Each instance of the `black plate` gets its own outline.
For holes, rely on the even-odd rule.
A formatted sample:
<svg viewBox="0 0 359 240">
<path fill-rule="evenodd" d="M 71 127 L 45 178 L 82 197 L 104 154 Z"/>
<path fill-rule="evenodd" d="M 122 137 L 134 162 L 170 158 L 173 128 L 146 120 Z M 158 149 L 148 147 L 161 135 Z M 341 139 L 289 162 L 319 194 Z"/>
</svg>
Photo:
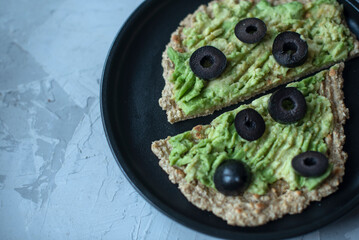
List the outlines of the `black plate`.
<svg viewBox="0 0 359 240">
<path fill-rule="evenodd" d="M 205 0 L 147 0 L 133 13 L 117 36 L 109 53 L 103 75 L 101 94 L 101 104 L 103 121 L 106 134 L 114 155 L 120 167 L 133 185 L 141 195 L 161 211 L 178 222 L 191 228 L 210 235 L 226 238 L 261 239 L 275 239 L 289 237 L 309 232 L 336 220 L 357 205 L 359 198 L 359 150 L 357 146 L 359 139 L 358 135 L 359 111 L 359 59 L 355 59 L 348 62 L 344 71 L 346 103 L 350 110 L 351 117 L 346 126 L 347 141 L 345 148 L 349 155 L 346 174 L 339 190 L 319 203 L 313 203 L 303 213 L 285 217 L 262 226 L 251 228 L 235 227 L 227 225 L 223 220 L 208 212 L 200 210 L 187 201 L 177 188 L 169 181 L 167 176 L 158 165 L 158 160 L 150 149 L 152 141 L 160 139 L 186 131 L 198 124 L 208 124 L 214 118 L 223 112 L 233 108 L 227 108 L 210 116 L 182 122 L 171 125 L 167 121 L 165 112 L 161 110 L 158 103 L 164 83 L 162 76 L 161 55 L 170 38 L 170 34 L 177 28 L 178 24 L 187 14 L 192 12 L 201 4 L 209 2 Z M 359 15 L 353 4 L 343 1 L 348 24 L 354 33 L 359 37 Z"/>
</svg>

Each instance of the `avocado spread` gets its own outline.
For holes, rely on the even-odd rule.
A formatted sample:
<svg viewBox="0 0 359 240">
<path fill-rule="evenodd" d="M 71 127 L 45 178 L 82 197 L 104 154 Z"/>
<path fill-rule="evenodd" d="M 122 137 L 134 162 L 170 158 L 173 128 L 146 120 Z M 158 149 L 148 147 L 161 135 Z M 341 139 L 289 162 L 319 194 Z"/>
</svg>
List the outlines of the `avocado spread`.
<svg viewBox="0 0 359 240">
<path fill-rule="evenodd" d="M 292 2 L 274 6 L 264 0 L 256 4 L 248 1 L 223 0 L 212 4 L 213 14 L 200 11 L 195 14 L 195 21 L 190 28 L 184 28 L 182 33 L 184 50 L 183 54 L 168 47 L 167 54 L 176 67 L 169 80 L 174 84 L 174 99 L 179 106 L 186 115 L 192 115 L 201 113 L 216 106 L 224 105 L 238 99 L 244 99 L 269 87 L 278 85 L 301 74 L 311 72 L 332 63 L 346 59 L 352 49 L 355 40 L 346 26 L 342 23 L 342 6 L 335 0 L 317 0 L 304 4 L 297 2 Z M 304 64 L 295 68 L 287 68 L 279 65 L 275 60 L 272 54 L 272 45 L 275 38 L 278 34 L 285 31 L 296 31 L 308 43 L 308 58 Z M 198 48 L 207 45 L 214 46 L 222 51 L 227 56 L 227 67 L 221 76 L 211 81 L 206 81 L 195 76 L 189 65 L 189 59 L 192 53 Z M 234 28 L 241 19 L 255 17 L 264 21 L 267 27 L 267 34 L 258 44 L 247 44 L 238 40 L 234 33 Z"/>
<path fill-rule="evenodd" d="M 286 180 L 291 190 L 306 187 L 309 191 L 315 188 L 330 175 L 332 168 L 331 164 L 323 175 L 313 178 L 300 177 L 291 167 L 291 160 L 300 153 L 308 151 L 316 151 L 326 154 L 328 147 L 323 139 L 332 133 L 333 123 L 333 116 L 330 101 L 319 93 L 320 82 L 324 80 L 328 69 L 299 82 L 291 83 L 287 87 L 295 87 L 302 92 L 305 97 L 307 105 L 307 111 L 304 118 L 293 124 L 281 124 L 273 120 L 267 110 L 268 103 L 271 93 L 255 100 L 251 104 L 243 105 L 232 111 L 224 113 L 212 121 L 211 125 L 198 126 L 189 131 L 170 138 L 169 142 L 172 147 L 169 159 L 171 165 L 183 167 L 186 174 L 186 180 L 190 181 L 197 179 L 206 186 L 214 188 L 213 176 L 217 167 L 224 161 L 228 159 L 236 159 L 248 165 L 252 175 L 251 182 L 247 191 L 261 195 L 266 193 L 268 185 L 280 179 Z M 253 108 L 263 117 L 266 127 L 264 134 L 257 140 L 251 142 L 242 138 L 237 134 L 234 124 L 234 119 L 237 113 L 245 108 Z"/>
</svg>

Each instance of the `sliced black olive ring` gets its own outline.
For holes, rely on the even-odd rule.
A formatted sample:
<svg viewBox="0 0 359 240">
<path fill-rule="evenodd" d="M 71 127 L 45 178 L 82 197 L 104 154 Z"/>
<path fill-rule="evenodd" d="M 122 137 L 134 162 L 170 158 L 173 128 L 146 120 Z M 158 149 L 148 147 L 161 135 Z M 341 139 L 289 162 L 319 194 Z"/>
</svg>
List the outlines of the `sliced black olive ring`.
<svg viewBox="0 0 359 240">
<path fill-rule="evenodd" d="M 267 30 L 266 25 L 261 19 L 255 18 L 248 18 L 244 19 L 239 22 L 238 23 L 235 28 L 235 34 L 237 38 L 241 41 L 245 43 L 250 43 L 248 44 L 256 43 L 262 40 L 266 34 Z"/>
<path fill-rule="evenodd" d="M 242 138 L 247 140 L 249 141 L 253 141 L 258 139 L 262 136 L 265 131 L 265 123 L 262 117 L 256 110 L 249 108 L 247 108 L 237 113 L 236 118 L 235 116 L 234 124 L 237 132 Z"/>
<path fill-rule="evenodd" d="M 268 107 L 268 111 L 272 118 L 276 121 L 283 124 L 288 124 L 297 122 L 305 116 L 307 110 L 307 106 L 305 98 L 300 91 L 293 87 L 289 87 L 287 88 L 283 88 L 279 90 L 272 95 L 269 100 Z"/>
<path fill-rule="evenodd" d="M 309 152 L 305 152 L 298 155 L 292 159 L 292 168 L 300 175 L 306 177 L 316 177 L 320 176 L 325 173 L 327 169 L 329 164 L 328 162 L 328 158 L 323 154 L 319 152 L 311 151 L 307 151 Z"/>
<path fill-rule="evenodd" d="M 303 64 L 306 60 L 308 56 L 308 46 L 306 42 L 301 37 L 301 35 L 295 32 L 283 32 L 278 34 L 275 39 L 273 43 L 272 49 L 272 53 L 275 59 L 280 65 L 291 68 L 299 66 Z"/>
<path fill-rule="evenodd" d="M 218 77 L 222 74 L 226 67 L 227 61 L 226 57 L 223 52 L 216 48 L 212 46 L 204 46 L 194 51 L 190 58 L 190 65 L 191 69 L 196 76 L 205 80 L 210 80 Z"/>
</svg>

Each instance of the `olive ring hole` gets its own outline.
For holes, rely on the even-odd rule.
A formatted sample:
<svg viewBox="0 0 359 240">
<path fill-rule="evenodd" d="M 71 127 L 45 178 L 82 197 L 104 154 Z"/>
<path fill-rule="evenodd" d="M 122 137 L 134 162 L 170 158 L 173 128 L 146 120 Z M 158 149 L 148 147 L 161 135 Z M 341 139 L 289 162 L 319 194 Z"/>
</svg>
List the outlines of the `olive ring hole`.
<svg viewBox="0 0 359 240">
<path fill-rule="evenodd" d="M 247 118 L 246 117 L 244 125 L 248 128 L 252 129 L 255 128 L 256 125 L 255 122 Z"/>
<path fill-rule="evenodd" d="M 298 48 L 296 44 L 292 42 L 287 42 L 283 44 L 283 52 L 286 53 L 290 54 L 291 55 L 297 52 Z"/>
<path fill-rule="evenodd" d="M 294 101 L 290 98 L 286 98 L 282 101 L 282 105 L 283 109 L 287 110 L 288 111 L 293 110 L 295 106 L 295 105 Z"/>
<path fill-rule="evenodd" d="M 211 56 L 207 55 L 203 57 L 200 61 L 200 65 L 204 68 L 210 68 L 214 63 L 214 58 Z"/>
<path fill-rule="evenodd" d="M 250 34 L 252 34 L 256 32 L 258 31 L 256 30 L 258 30 L 256 26 L 250 25 L 252 26 L 248 26 L 246 29 L 246 32 Z"/>
<path fill-rule="evenodd" d="M 304 165 L 310 167 L 316 165 L 317 162 L 316 159 L 309 157 L 311 158 L 305 158 L 303 161 Z"/>
</svg>

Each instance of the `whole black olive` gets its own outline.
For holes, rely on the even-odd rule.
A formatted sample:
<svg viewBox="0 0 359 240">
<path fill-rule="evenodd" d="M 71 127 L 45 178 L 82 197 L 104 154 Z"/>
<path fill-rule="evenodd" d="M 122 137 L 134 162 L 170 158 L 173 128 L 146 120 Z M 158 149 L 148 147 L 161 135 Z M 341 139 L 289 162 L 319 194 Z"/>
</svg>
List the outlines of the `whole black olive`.
<svg viewBox="0 0 359 240">
<path fill-rule="evenodd" d="M 242 194 L 248 186 L 250 182 L 250 173 L 246 166 L 242 162 L 238 160 L 225 160 L 216 170 L 214 176 L 214 183 L 217 190 L 223 194 L 229 196 L 234 196 Z"/>
</svg>

